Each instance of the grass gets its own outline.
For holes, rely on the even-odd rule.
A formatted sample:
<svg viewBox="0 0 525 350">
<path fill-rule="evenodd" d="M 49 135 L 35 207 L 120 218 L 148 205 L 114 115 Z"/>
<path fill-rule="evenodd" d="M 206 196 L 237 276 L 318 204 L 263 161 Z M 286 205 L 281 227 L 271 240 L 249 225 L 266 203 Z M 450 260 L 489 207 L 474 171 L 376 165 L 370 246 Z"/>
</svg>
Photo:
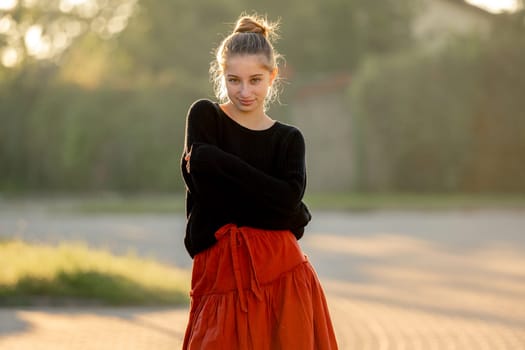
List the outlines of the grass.
<svg viewBox="0 0 525 350">
<path fill-rule="evenodd" d="M 75 196 L 71 197 L 55 198 L 43 197 L 42 201 L 46 208 L 56 211 L 69 211 L 92 214 L 103 213 L 121 214 L 162 213 L 183 213 L 185 206 L 185 194 L 155 195 L 141 194 L 135 195 L 101 194 L 102 195 Z M 33 198 L 28 198 L 29 201 L 33 201 Z"/>
<path fill-rule="evenodd" d="M 64 243 L 57 246 L 31 244 L 18 240 L 0 241 L 0 305 L 30 305 L 38 303 L 93 303 L 113 305 L 175 305 L 188 304 L 189 272 L 148 260 L 141 259 L 133 255 L 115 256 L 106 251 L 91 249 L 84 244 Z M 312 210 L 354 211 L 359 210 L 437 210 L 475 209 L 525 209 L 525 195 L 416 194 L 396 193 L 369 194 L 357 193 L 308 193 L 304 200 Z M 4 201 L 0 205 L 15 210 L 31 205 L 53 211 L 64 211 L 113 214 L 124 213 L 184 213 L 184 195 L 156 196 L 140 196 L 103 196 L 50 198 L 21 198 Z"/>
<path fill-rule="evenodd" d="M 525 208 L 525 195 L 513 194 L 446 194 L 436 193 L 438 194 L 426 193 L 422 194 L 416 193 L 314 193 L 305 195 L 305 202 L 314 210 L 328 210 L 347 211 L 370 210 L 446 210 L 469 209 L 521 209 Z"/>
<path fill-rule="evenodd" d="M 471 194 L 449 193 L 365 193 L 351 192 L 329 193 L 317 193 L 307 192 L 304 200 L 312 210 L 358 211 L 363 210 L 445 210 L 468 209 L 525 209 L 525 194 Z M 104 194 L 98 195 L 67 197 L 29 197 L 7 198 L 3 204 L 10 209 L 22 209 L 27 206 L 32 206 L 58 212 L 68 212 L 92 214 L 102 213 L 107 214 L 183 214 L 185 205 L 184 194 L 154 195 L 113 195 Z"/>
<path fill-rule="evenodd" d="M 0 305 L 25 305 L 46 304 L 81 303 L 108 305 L 179 305 L 188 303 L 189 273 L 151 260 L 144 260 L 130 254 L 126 256 L 115 256 L 106 251 L 90 249 L 85 244 L 65 243 L 55 246 L 31 244 L 18 240 L 0 241 Z"/>
<path fill-rule="evenodd" d="M 165 197 L 137 196 L 139 197 L 116 197 L 102 200 L 93 198 L 78 203 L 70 208 L 73 210 L 88 213 L 152 213 L 179 213 L 183 211 L 185 205 L 184 196 Z"/>
<path fill-rule="evenodd" d="M 525 208 L 525 195 L 507 194 L 503 195 L 471 194 L 439 194 L 426 193 L 422 194 L 412 193 L 353 193 L 344 192 L 340 193 L 307 193 L 304 200 L 312 210 L 327 210 L 348 211 L 371 210 L 442 210 L 465 209 L 501 208 L 505 209 L 514 208 Z M 100 198 L 92 198 L 80 201 L 68 208 L 74 211 L 89 213 L 182 213 L 184 209 L 184 195 L 174 195 L 163 197 L 147 196 Z"/>
</svg>

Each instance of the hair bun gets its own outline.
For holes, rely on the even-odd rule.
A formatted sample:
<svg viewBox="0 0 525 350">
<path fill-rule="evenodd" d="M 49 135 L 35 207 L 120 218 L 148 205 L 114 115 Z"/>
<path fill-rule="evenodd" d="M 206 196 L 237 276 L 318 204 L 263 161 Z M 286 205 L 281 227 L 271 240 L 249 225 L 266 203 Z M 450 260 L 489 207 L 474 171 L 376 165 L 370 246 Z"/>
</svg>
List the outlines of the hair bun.
<svg viewBox="0 0 525 350">
<path fill-rule="evenodd" d="M 244 15 L 239 18 L 234 29 L 233 33 L 256 33 L 262 35 L 268 39 L 274 35 L 274 31 L 278 24 L 270 23 L 264 18 L 252 15 Z"/>
</svg>

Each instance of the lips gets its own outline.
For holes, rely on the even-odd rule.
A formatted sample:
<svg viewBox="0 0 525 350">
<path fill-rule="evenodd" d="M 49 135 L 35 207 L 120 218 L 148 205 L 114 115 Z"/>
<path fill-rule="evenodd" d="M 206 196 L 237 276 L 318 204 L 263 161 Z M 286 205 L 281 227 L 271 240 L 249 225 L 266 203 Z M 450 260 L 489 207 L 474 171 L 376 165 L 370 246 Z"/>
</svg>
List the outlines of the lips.
<svg viewBox="0 0 525 350">
<path fill-rule="evenodd" d="M 248 106 L 254 103 L 254 100 L 250 99 L 251 100 L 247 100 L 239 99 L 240 104 L 244 106 Z"/>
</svg>

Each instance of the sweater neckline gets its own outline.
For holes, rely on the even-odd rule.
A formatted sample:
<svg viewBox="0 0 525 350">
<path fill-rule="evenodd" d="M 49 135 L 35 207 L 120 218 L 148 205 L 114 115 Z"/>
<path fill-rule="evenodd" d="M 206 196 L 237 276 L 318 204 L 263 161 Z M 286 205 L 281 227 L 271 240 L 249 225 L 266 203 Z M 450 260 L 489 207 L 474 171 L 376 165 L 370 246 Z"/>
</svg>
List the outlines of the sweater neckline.
<svg viewBox="0 0 525 350">
<path fill-rule="evenodd" d="M 214 103 L 214 104 L 220 115 L 238 128 L 251 133 L 265 133 L 270 131 L 276 128 L 279 123 L 277 120 L 274 120 L 273 124 L 267 128 L 265 129 L 252 129 L 244 126 L 236 121 L 227 114 L 221 107 L 219 103 L 215 102 Z"/>
</svg>

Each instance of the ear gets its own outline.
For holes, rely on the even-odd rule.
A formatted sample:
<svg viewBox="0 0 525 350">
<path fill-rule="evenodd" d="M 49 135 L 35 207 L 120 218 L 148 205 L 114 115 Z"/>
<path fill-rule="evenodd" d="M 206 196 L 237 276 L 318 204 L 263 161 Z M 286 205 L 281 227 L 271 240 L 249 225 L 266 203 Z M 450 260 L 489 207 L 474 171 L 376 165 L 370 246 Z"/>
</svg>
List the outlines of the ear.
<svg viewBox="0 0 525 350">
<path fill-rule="evenodd" d="M 272 85 L 274 81 L 278 74 L 278 69 L 277 67 L 273 69 L 270 73 L 270 85 Z"/>
</svg>

